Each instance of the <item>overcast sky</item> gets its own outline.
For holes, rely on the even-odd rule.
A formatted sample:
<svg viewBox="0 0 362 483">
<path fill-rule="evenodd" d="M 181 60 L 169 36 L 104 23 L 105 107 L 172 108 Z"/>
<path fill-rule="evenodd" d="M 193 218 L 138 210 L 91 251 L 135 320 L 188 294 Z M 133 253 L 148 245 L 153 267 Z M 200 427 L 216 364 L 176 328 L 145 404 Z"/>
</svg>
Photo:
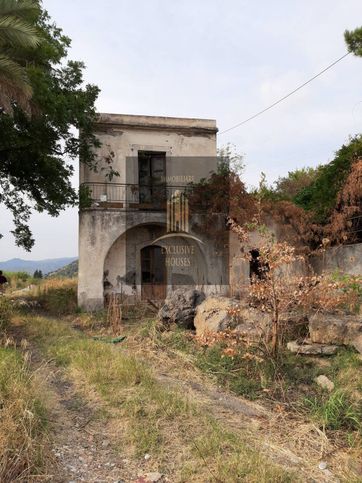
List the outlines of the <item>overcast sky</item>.
<svg viewBox="0 0 362 483">
<path fill-rule="evenodd" d="M 72 39 L 71 58 L 84 61 L 87 67 L 86 81 L 97 84 L 102 90 L 96 106 L 100 112 L 215 118 L 221 132 L 270 104 L 321 70 L 346 52 L 343 37 L 344 30 L 362 26 L 362 0 L 356 0 L 188 0 L 102 0 L 43 0 L 44 5 L 53 19 Z M 231 141 L 246 158 L 245 180 L 250 185 L 256 185 L 262 170 L 270 182 L 296 168 L 328 162 L 348 136 L 360 132 L 362 123 L 362 59 L 351 55 L 305 88 L 269 112 L 245 125 L 218 137 L 219 147 Z M 51 218 L 43 214 L 34 215 L 31 224 L 37 243 L 30 254 L 16 247 L 10 234 L 11 218 L 1 210 L 0 231 L 5 236 L 0 242 L 0 260 L 16 257 L 35 259 L 77 255 L 77 210 L 70 209 L 58 218 Z"/>
</svg>

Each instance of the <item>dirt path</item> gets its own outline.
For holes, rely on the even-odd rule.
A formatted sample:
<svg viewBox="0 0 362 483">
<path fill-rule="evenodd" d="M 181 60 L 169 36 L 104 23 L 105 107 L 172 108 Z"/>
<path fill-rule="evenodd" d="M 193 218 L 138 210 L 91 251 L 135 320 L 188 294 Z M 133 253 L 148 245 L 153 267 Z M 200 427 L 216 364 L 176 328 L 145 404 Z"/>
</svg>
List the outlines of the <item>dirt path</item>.
<svg viewBox="0 0 362 483">
<path fill-rule="evenodd" d="M 115 431 L 112 427 L 112 420 L 108 417 L 102 417 L 102 408 L 95 403 L 86 402 L 67 378 L 62 370 L 55 365 L 53 361 L 47 361 L 43 359 L 35 345 L 28 346 L 30 357 L 30 363 L 45 393 L 45 398 L 48 403 L 53 457 L 50 463 L 46 480 L 55 483 L 73 483 L 77 482 L 98 483 L 124 483 L 136 480 L 139 472 L 129 459 L 123 458 L 119 451 L 114 450 L 115 438 Z M 15 328 L 12 335 L 19 344 L 23 338 L 21 328 Z"/>
<path fill-rule="evenodd" d="M 54 431 L 54 445 L 52 450 L 54 454 L 53 474 L 52 481 L 57 483 L 66 482 L 113 482 L 130 481 L 131 477 L 127 468 L 128 461 L 120 458 L 112 448 L 112 430 L 106 422 L 102 424 L 97 413 L 97 409 L 90 407 L 75 390 L 72 384 L 63 377 L 62 372 L 48 364 L 40 366 L 41 373 L 47 379 L 50 396 L 52 400 L 52 411 L 51 415 Z"/>
</svg>

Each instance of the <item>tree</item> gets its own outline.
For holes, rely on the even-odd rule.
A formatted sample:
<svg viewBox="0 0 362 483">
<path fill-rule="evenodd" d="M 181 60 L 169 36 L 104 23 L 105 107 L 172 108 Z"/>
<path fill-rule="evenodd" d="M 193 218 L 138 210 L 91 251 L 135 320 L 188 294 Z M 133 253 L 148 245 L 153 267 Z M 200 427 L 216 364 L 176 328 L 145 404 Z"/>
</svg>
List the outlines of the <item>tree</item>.
<svg viewBox="0 0 362 483">
<path fill-rule="evenodd" d="M 316 178 L 313 183 L 298 193 L 294 200 L 297 205 L 312 213 L 315 222 L 325 224 L 328 222 L 337 201 L 338 192 L 341 190 L 349 174 L 352 165 L 355 160 L 362 155 L 362 134 L 357 136 L 350 138 L 348 143 L 344 144 L 336 153 L 334 159 L 329 163 L 320 167 Z"/>
<path fill-rule="evenodd" d="M 43 277 L 42 271 L 40 270 L 35 270 L 34 275 L 33 273 L 33 278 L 36 279 L 42 279 Z"/>
<path fill-rule="evenodd" d="M 320 168 L 307 167 L 288 172 L 288 175 L 283 177 L 279 177 L 275 184 L 275 193 L 278 199 L 287 200 L 292 201 L 297 194 L 301 191 L 312 184 L 318 175 Z"/>
<path fill-rule="evenodd" d="M 355 160 L 352 166 L 344 185 L 338 194 L 336 204 L 331 216 L 330 222 L 325 228 L 325 236 L 328 237 L 330 243 L 352 243 L 362 240 L 362 158 Z"/>
<path fill-rule="evenodd" d="M 97 116 L 94 104 L 100 90 L 94 85 L 83 85 L 83 72 L 85 67 L 82 62 L 68 60 L 67 52 L 71 42 L 56 25 L 51 22 L 47 12 L 39 7 L 33 21 L 41 41 L 37 49 L 29 51 L 25 48 L 18 48 L 17 55 L 20 63 L 25 66 L 33 93 L 32 100 L 32 116 L 28 115 L 14 100 L 12 101 L 13 115 L 4 112 L 0 112 L 0 203 L 12 212 L 15 227 L 13 231 L 17 245 L 29 251 L 35 243 L 29 227 L 29 218 L 32 211 L 45 212 L 56 217 L 65 207 L 77 205 L 77 191 L 71 186 L 71 177 L 74 170 L 73 161 L 78 158 L 92 169 L 97 170 L 98 162 L 95 149 L 101 145 L 93 132 L 93 126 Z M 102 166 L 109 178 L 117 174 L 112 168 L 111 164 L 113 156 L 111 152 L 103 161 Z"/>
<path fill-rule="evenodd" d="M 36 15 L 39 7 L 33 0 L 0 0 L 0 106 L 7 112 L 12 113 L 12 102 L 14 101 L 25 109 L 29 109 L 29 101 L 32 91 L 29 79 L 23 62 L 19 61 L 18 56 L 18 50 L 22 49 L 26 50 L 35 48 L 40 42 L 35 26 L 26 18 Z"/>
<path fill-rule="evenodd" d="M 344 34 L 345 41 L 347 45 L 349 52 L 351 52 L 355 55 L 358 56 L 362 56 L 362 27 L 359 27 L 352 31 L 350 31 L 346 30 Z"/>
</svg>

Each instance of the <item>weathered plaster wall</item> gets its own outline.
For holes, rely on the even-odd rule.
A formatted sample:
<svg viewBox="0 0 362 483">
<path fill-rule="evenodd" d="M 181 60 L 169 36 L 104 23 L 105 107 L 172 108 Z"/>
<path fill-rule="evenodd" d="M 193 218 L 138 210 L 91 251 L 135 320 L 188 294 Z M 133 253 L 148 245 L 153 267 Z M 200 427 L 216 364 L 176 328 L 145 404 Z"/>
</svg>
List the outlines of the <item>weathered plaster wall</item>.
<svg viewBox="0 0 362 483">
<path fill-rule="evenodd" d="M 346 274 L 355 275 L 362 275 L 362 243 L 359 244 L 339 246 L 330 248 L 320 255 L 311 258 L 311 264 L 316 273 L 320 274 L 323 272 L 331 272 L 338 271 Z"/>
<path fill-rule="evenodd" d="M 250 285 L 249 272 L 249 263 L 248 259 L 245 259 L 245 253 L 241 251 L 242 247 L 236 235 L 231 232 L 229 240 L 230 252 L 230 263 L 229 267 L 230 271 L 230 293 L 234 296 L 243 296 L 247 291 Z M 303 276 L 310 274 L 311 270 L 306 261 L 302 260 L 296 260 L 292 263 L 281 267 L 284 276 L 290 277 Z M 249 236 L 248 246 L 243 248 L 247 253 L 252 248 L 257 248 L 263 245 L 266 241 L 256 232 L 251 232 Z M 271 233 L 273 233 L 277 240 L 281 238 L 282 231 L 275 222 L 270 222 L 268 227 Z"/>
<path fill-rule="evenodd" d="M 182 174 L 187 175 L 193 175 L 196 181 L 208 175 L 211 170 L 216 168 L 216 160 L 208 159 L 206 163 L 201 160 L 190 159 L 190 157 L 206 157 L 211 158 L 216 157 L 216 123 L 212 120 L 206 120 L 150 117 L 146 116 L 123 116 L 102 114 L 96 133 L 103 145 L 99 151 L 100 158 L 108 155 L 111 150 L 114 154 L 113 166 L 121 175 L 112 179 L 113 183 L 138 183 L 138 175 L 137 156 L 139 150 L 145 150 L 166 152 L 166 170 L 167 176 Z M 95 173 L 82 164 L 80 174 L 80 182 L 104 182 L 106 171 Z M 172 162 L 172 157 L 185 157 L 181 164 Z"/>
<path fill-rule="evenodd" d="M 79 217 L 79 268 L 78 291 L 78 301 L 79 305 L 87 310 L 94 310 L 103 307 L 103 282 L 104 262 L 109 250 L 119 237 L 124 234 L 126 230 L 138 225 L 155 223 L 164 224 L 164 213 L 151 213 L 140 211 L 129 212 L 126 217 L 125 212 L 118 210 L 90 209 L 81 211 Z"/>
</svg>

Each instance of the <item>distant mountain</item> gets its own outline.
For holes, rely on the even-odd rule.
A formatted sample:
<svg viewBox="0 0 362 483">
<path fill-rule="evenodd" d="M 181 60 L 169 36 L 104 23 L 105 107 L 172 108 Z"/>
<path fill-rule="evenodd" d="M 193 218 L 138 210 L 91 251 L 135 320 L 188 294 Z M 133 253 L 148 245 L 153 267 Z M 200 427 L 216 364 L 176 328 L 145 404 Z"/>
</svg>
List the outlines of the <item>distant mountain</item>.
<svg viewBox="0 0 362 483">
<path fill-rule="evenodd" d="M 61 268 L 53 272 L 48 273 L 47 276 L 49 278 L 69 278 L 76 277 L 78 274 L 78 260 L 76 260 L 68 264 Z"/>
<path fill-rule="evenodd" d="M 53 272 L 69 264 L 78 259 L 75 257 L 64 257 L 66 258 L 61 258 L 38 260 L 25 260 L 16 258 L 2 262 L 0 262 L 0 270 L 11 272 L 26 272 L 32 275 L 35 270 L 41 270 L 44 276 L 50 272 Z"/>
</svg>

